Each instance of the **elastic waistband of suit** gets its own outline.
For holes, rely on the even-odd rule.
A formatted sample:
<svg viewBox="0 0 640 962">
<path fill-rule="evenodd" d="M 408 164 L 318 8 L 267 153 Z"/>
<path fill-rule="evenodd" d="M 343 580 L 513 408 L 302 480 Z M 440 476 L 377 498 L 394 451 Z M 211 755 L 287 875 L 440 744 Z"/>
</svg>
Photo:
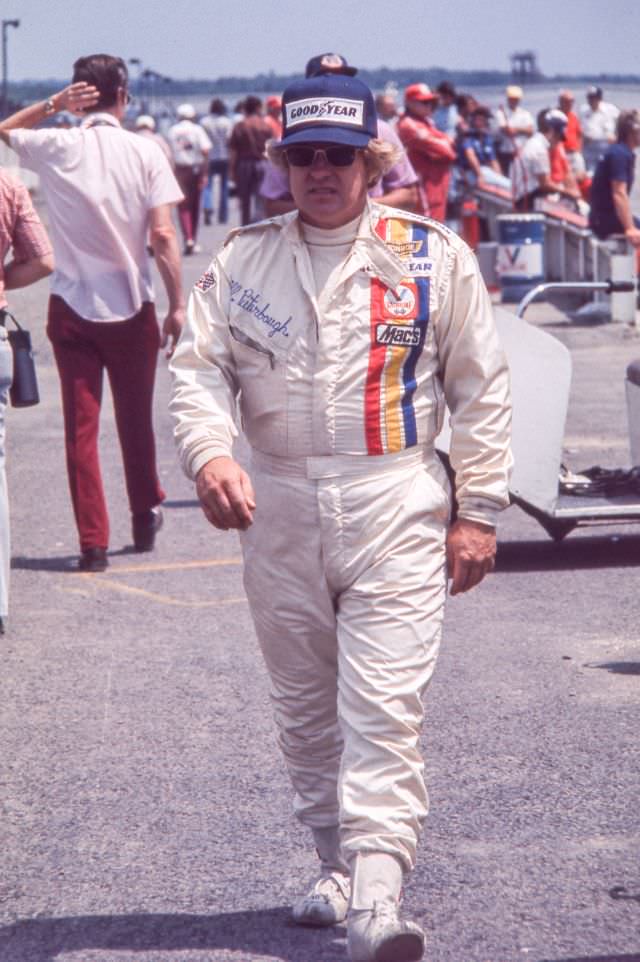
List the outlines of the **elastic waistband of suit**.
<svg viewBox="0 0 640 962">
<path fill-rule="evenodd" d="M 410 467 L 429 462 L 436 456 L 433 447 L 418 445 L 395 453 L 379 455 L 356 455 L 342 454 L 323 456 L 299 457 L 285 457 L 269 455 L 253 449 L 251 455 L 252 465 L 266 473 L 292 477 L 303 477 L 310 480 L 317 480 L 349 476 L 369 476 L 383 473 L 403 467 Z"/>
</svg>

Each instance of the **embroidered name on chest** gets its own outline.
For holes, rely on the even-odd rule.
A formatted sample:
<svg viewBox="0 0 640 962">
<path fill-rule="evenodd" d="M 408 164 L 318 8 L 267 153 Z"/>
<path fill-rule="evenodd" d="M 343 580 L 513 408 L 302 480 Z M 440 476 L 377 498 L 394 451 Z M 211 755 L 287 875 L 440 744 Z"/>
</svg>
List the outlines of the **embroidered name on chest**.
<svg viewBox="0 0 640 962">
<path fill-rule="evenodd" d="M 230 279 L 230 303 L 237 304 L 240 309 L 253 316 L 268 329 L 268 338 L 278 335 L 289 338 L 288 324 L 292 321 L 292 315 L 283 321 L 276 318 L 269 312 L 271 307 L 270 302 L 266 301 L 263 295 L 250 287 L 244 287 L 242 283 Z"/>
</svg>

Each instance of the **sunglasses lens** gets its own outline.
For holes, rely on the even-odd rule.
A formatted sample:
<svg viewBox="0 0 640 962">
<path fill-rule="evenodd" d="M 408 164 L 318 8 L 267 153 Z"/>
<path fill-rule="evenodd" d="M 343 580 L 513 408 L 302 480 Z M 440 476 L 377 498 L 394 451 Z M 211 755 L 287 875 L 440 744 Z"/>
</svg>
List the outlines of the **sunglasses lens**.
<svg viewBox="0 0 640 962">
<path fill-rule="evenodd" d="M 315 153 L 315 148 L 307 146 L 298 146 L 296 147 L 291 147 L 286 150 L 286 155 L 288 162 L 291 166 L 300 167 L 311 166 Z"/>
<path fill-rule="evenodd" d="M 355 159 L 356 150 L 352 147 L 346 146 L 335 146 L 327 148 L 326 153 L 327 160 L 330 164 L 337 167 L 346 167 L 352 165 Z"/>
<path fill-rule="evenodd" d="M 328 163 L 333 166 L 338 167 L 344 167 L 351 166 L 355 160 L 356 150 L 354 147 L 346 146 L 332 146 L 325 148 L 316 148 L 312 146 L 298 146 L 288 148 L 286 151 L 287 160 L 291 166 L 300 167 L 311 166 L 317 153 L 319 152 L 324 154 Z"/>
</svg>

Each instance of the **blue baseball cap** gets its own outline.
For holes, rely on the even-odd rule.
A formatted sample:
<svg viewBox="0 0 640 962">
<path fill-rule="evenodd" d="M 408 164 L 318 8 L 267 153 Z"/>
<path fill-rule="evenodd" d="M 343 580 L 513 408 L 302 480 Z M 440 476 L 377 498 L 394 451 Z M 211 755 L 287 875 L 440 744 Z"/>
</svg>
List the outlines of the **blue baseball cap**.
<svg viewBox="0 0 640 962">
<path fill-rule="evenodd" d="M 357 69 L 349 65 L 343 56 L 333 53 L 325 53 L 312 58 L 307 63 L 305 74 L 306 78 L 317 76 L 326 73 L 342 74 L 352 76 L 358 73 Z"/>
<path fill-rule="evenodd" d="M 371 139 L 377 137 L 377 116 L 372 92 L 364 83 L 353 77 L 340 74 L 324 74 L 295 82 L 286 88 L 283 95 L 283 131 L 280 145 L 285 146 L 310 142 L 343 144 L 360 148 L 365 147 Z"/>
</svg>

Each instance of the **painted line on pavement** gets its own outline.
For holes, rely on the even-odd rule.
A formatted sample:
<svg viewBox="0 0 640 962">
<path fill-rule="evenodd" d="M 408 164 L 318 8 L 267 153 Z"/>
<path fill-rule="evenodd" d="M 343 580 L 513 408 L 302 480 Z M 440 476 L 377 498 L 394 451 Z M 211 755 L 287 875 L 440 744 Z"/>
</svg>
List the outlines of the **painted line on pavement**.
<svg viewBox="0 0 640 962">
<path fill-rule="evenodd" d="M 191 561 L 167 563 L 155 563 L 110 567 L 107 577 L 121 574 L 184 570 L 229 565 L 240 565 L 243 560 L 239 557 L 223 559 L 213 559 L 201 561 Z M 93 577 L 95 573 L 87 572 L 78 572 L 78 574 Z"/>
<path fill-rule="evenodd" d="M 136 595 L 161 604 L 166 604 L 183 607 L 197 608 L 218 607 L 242 603 L 247 604 L 245 596 L 225 598 L 221 600 L 201 601 L 191 601 L 149 591 L 129 585 L 119 583 L 108 578 L 93 579 L 94 587 L 104 587 L 118 592 Z"/>
<path fill-rule="evenodd" d="M 222 559 L 211 559 L 203 561 L 195 561 L 175 562 L 166 564 L 155 563 L 109 568 L 108 574 L 101 572 L 75 572 L 75 574 L 84 580 L 89 580 L 94 591 L 100 587 L 145 598 L 159 604 L 193 608 L 202 608 L 219 607 L 247 603 L 244 596 L 224 598 L 220 600 L 192 601 L 135 587 L 115 580 L 120 575 L 155 573 L 160 573 L 169 571 L 203 569 L 219 566 L 238 566 L 242 564 L 242 559 L 237 557 Z M 86 594 L 73 588 L 64 588 L 72 593 Z"/>
</svg>

